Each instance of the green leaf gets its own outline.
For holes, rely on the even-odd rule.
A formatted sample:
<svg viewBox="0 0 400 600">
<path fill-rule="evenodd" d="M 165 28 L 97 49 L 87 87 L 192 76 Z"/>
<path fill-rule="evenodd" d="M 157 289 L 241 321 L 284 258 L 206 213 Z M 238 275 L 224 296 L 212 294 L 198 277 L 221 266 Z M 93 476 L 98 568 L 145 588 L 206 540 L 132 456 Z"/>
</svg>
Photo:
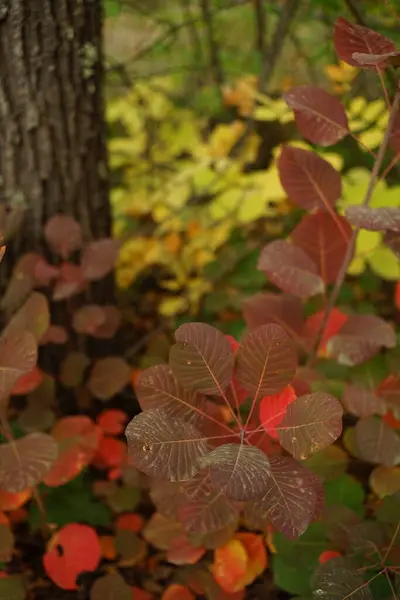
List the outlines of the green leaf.
<svg viewBox="0 0 400 600">
<path fill-rule="evenodd" d="M 17 576 L 8 576 L 10 577 L 0 578 L 0 600 L 24 600 L 26 597 L 26 590 L 25 586 L 21 577 Z"/>
<path fill-rule="evenodd" d="M 390 524 L 394 524 L 398 522 L 400 513 L 400 491 L 390 496 L 386 496 L 382 501 L 379 507 L 376 512 L 376 517 L 380 522 Z"/>
<path fill-rule="evenodd" d="M 310 581 L 313 569 L 297 568 L 287 564 L 278 554 L 273 557 L 273 566 L 274 582 L 277 587 L 292 594 L 301 594 L 306 595 L 311 593 L 311 586 Z"/>
<path fill-rule="evenodd" d="M 105 3 L 105 14 L 106 18 L 109 17 L 114 17 L 119 15 L 121 11 L 121 0 L 106 0 Z"/>
<path fill-rule="evenodd" d="M 324 523 L 312 523 L 305 532 L 297 540 L 289 540 L 282 534 L 278 532 L 274 533 L 274 544 L 278 554 L 285 563 L 290 566 L 301 569 L 310 569 L 318 565 L 318 556 L 327 548 L 327 542 Z"/>
<path fill-rule="evenodd" d="M 351 476 L 344 474 L 340 478 L 325 483 L 326 505 L 342 505 L 352 510 L 361 517 L 363 517 L 365 511 L 364 506 L 365 492 L 363 486 Z"/>
<path fill-rule="evenodd" d="M 48 522 L 54 523 L 60 526 L 73 522 L 79 517 L 79 521 L 94 526 L 107 526 L 111 521 L 111 515 L 110 510 L 93 495 L 91 491 L 89 482 L 81 477 L 63 486 L 56 488 L 50 488 L 46 486 L 40 486 L 42 489 Z M 32 503 L 30 508 L 29 517 L 29 522 L 34 529 L 41 527 L 41 516 L 36 504 Z"/>
</svg>

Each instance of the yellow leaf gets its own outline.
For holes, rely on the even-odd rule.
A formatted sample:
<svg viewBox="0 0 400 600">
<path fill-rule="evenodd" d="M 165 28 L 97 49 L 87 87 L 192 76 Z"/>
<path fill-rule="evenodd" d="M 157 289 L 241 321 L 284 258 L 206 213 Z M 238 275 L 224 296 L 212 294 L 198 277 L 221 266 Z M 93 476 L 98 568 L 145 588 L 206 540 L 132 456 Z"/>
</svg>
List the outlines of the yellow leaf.
<svg viewBox="0 0 400 600">
<path fill-rule="evenodd" d="M 393 467 L 377 466 L 372 472 L 369 479 L 370 486 L 374 493 L 380 498 L 394 494 L 400 490 L 400 467 Z"/>
<path fill-rule="evenodd" d="M 393 281 L 400 281 L 400 259 L 388 248 L 384 246 L 381 246 L 375 249 L 368 257 L 368 262 L 372 270 L 379 276 L 386 280 Z"/>
<path fill-rule="evenodd" d="M 159 310 L 160 314 L 166 317 L 174 316 L 187 310 L 188 306 L 188 302 L 186 298 L 182 296 L 177 296 L 179 297 L 174 297 L 166 298 L 162 300 L 159 306 Z"/>
<path fill-rule="evenodd" d="M 383 128 L 374 127 L 366 131 L 359 134 L 359 139 L 361 143 L 369 148 L 377 148 L 382 142 L 384 134 Z"/>
</svg>

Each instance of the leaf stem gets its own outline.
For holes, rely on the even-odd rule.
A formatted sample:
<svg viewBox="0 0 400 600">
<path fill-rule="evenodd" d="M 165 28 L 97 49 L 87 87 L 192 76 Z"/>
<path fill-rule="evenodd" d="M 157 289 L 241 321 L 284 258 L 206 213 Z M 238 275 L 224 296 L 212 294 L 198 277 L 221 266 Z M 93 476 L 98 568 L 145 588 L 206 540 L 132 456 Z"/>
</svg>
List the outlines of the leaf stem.
<svg viewBox="0 0 400 600">
<path fill-rule="evenodd" d="M 317 332 L 314 343 L 305 367 L 309 367 L 314 364 L 323 334 L 331 312 L 335 305 L 346 276 L 347 270 L 352 258 L 356 240 L 360 228 L 358 227 L 353 230 L 342 265 L 328 301 L 325 311 L 324 317 Z M 384 157 L 389 141 L 393 126 L 400 104 L 400 86 L 398 82 L 396 92 L 385 133 L 380 147 L 375 159 L 370 179 L 363 203 L 364 206 L 368 206 L 371 200 L 374 188 Z"/>
</svg>

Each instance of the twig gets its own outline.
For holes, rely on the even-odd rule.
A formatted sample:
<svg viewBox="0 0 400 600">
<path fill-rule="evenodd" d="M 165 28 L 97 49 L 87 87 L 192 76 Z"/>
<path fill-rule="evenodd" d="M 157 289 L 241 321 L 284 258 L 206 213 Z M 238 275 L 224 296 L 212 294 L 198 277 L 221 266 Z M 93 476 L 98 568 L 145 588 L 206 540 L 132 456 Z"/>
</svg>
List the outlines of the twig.
<svg viewBox="0 0 400 600">
<path fill-rule="evenodd" d="M 363 19 L 360 12 L 359 13 L 358 7 L 354 4 L 353 0 L 345 0 L 345 3 L 348 9 L 352 16 L 359 25 L 364 26 L 365 26 Z"/>
<path fill-rule="evenodd" d="M 360 228 L 358 227 L 353 230 L 342 265 L 333 289 L 328 301 L 324 316 L 319 327 L 311 353 L 305 367 L 309 367 L 314 363 L 323 334 L 331 312 L 336 303 L 338 297 L 346 275 L 348 267 L 351 261 L 356 240 Z M 395 97 L 385 133 L 382 143 L 376 156 L 366 194 L 363 203 L 364 206 L 368 206 L 370 202 L 375 184 L 378 176 L 389 141 L 393 126 L 400 104 L 400 85 L 398 85 Z"/>
<path fill-rule="evenodd" d="M 210 0 L 200 0 L 200 5 L 205 26 L 210 58 L 210 64 L 214 80 L 219 89 L 221 90 L 224 80 L 222 65 L 220 59 L 219 52 L 219 48 L 215 37 L 213 15 L 210 4 Z"/>
</svg>

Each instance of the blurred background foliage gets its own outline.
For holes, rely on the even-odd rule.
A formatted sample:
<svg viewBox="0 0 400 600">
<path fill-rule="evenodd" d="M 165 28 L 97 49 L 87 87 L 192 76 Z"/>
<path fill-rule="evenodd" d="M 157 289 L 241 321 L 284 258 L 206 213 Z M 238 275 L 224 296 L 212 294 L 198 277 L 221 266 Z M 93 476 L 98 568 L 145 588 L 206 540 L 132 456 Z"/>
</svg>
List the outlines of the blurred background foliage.
<svg viewBox="0 0 400 600">
<path fill-rule="evenodd" d="M 336 0 L 107 0 L 104 40 L 107 66 L 107 108 L 115 235 L 123 241 L 117 274 L 121 298 L 137 327 L 150 332 L 157 321 L 161 331 L 168 330 L 187 320 L 205 320 L 236 336 L 245 328 L 241 310 L 243 299 L 269 286 L 264 275 L 256 270 L 259 248 L 273 238 L 286 237 L 302 213 L 288 200 L 278 178 L 277 161 L 281 146 L 287 142 L 308 149 L 295 130 L 292 114 L 280 96 L 293 85 L 318 85 L 341 97 L 348 110 L 351 132 L 355 132 L 363 147 L 351 137 L 328 149 L 315 149 L 343 173 L 343 190 L 340 208 L 360 203 L 365 194 L 374 152 L 379 146 L 388 116 L 381 86 L 373 71 L 359 70 L 336 60 L 332 39 L 333 24 L 339 15 L 376 29 L 400 44 L 400 32 L 394 17 L 383 3 Z M 399 258 L 382 243 L 382 233 L 362 231 L 358 238 L 356 255 L 348 271 L 358 279 L 343 286 L 342 301 L 363 310 L 376 313 L 377 302 L 393 304 L 392 284 L 400 275 Z M 371 206 L 399 206 L 399 171 L 395 167 L 388 178 L 379 182 Z M 159 355 L 149 362 L 161 362 Z"/>
</svg>

